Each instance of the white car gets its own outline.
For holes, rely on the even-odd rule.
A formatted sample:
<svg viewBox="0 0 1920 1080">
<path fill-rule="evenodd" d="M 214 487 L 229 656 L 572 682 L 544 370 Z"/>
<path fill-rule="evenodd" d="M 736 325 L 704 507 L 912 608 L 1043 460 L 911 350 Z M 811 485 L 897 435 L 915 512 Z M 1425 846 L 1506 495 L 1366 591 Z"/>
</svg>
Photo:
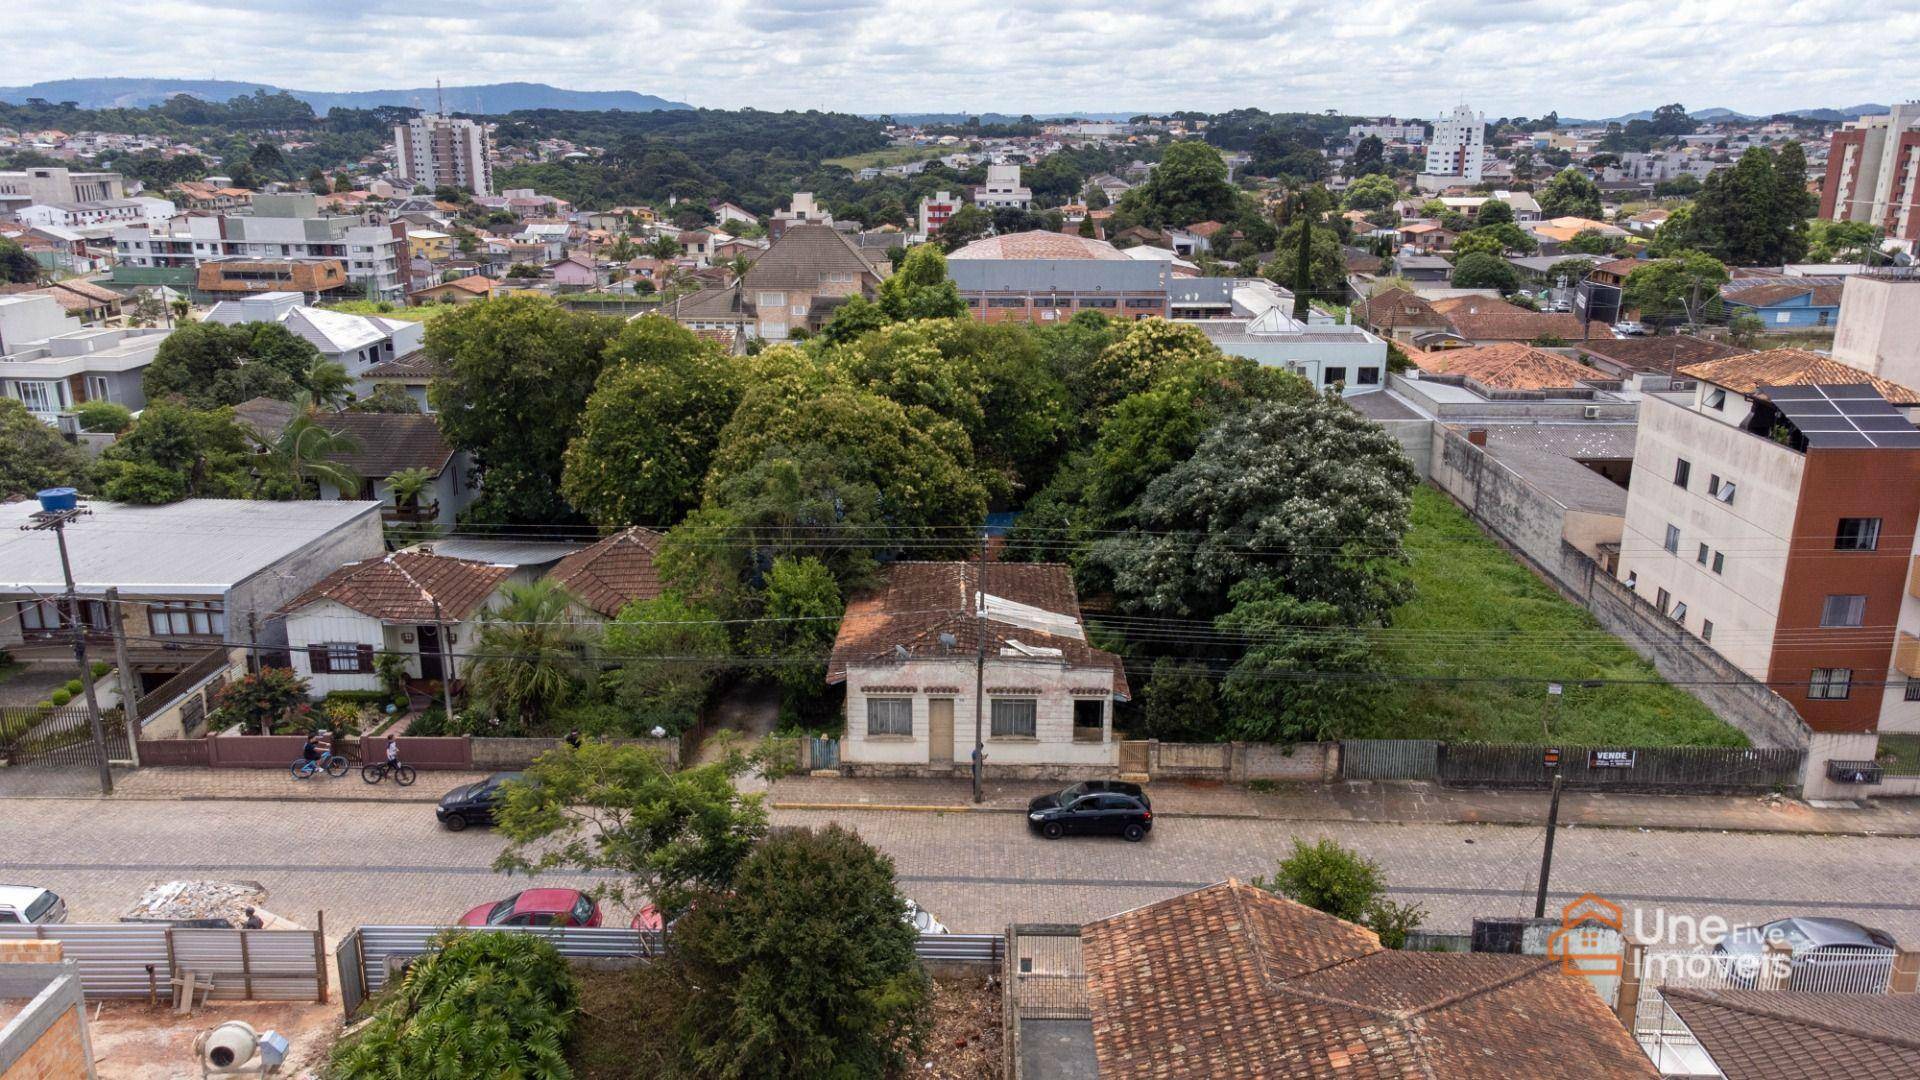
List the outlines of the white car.
<svg viewBox="0 0 1920 1080">
<path fill-rule="evenodd" d="M 45 888 L 13 885 L 0 885 L 0 925 L 39 925 L 65 922 L 67 915 L 66 903 L 58 896 Z"/>
<path fill-rule="evenodd" d="M 1622 321 L 1612 325 L 1612 330 L 1619 336 L 1643 336 L 1648 333 L 1647 329 L 1642 323 L 1631 321 Z"/>
<path fill-rule="evenodd" d="M 911 898 L 906 898 L 904 906 L 903 918 L 923 934 L 945 934 L 949 932 L 945 926 L 917 905 Z"/>
</svg>

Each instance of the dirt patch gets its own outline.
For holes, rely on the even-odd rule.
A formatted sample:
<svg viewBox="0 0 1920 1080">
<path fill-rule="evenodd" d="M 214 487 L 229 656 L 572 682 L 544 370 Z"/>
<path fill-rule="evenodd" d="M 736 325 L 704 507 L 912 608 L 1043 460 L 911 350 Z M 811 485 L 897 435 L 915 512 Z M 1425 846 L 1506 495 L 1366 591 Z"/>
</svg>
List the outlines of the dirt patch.
<svg viewBox="0 0 1920 1080">
<path fill-rule="evenodd" d="M 935 980 L 933 1027 L 923 1053 L 911 1064 L 910 1075 L 945 1080 L 989 1080 L 1002 1074 L 1003 1015 L 1000 982 L 996 979 L 957 981 Z"/>
<path fill-rule="evenodd" d="M 278 1075 L 293 1078 L 309 1077 L 323 1060 L 342 1029 L 339 1004 L 300 1003 L 216 1002 L 197 1008 L 192 1016 L 176 1016 L 171 1006 L 114 1001 L 101 1004 L 98 1020 L 89 1005 L 88 1022 L 97 1073 L 104 1080 L 172 1080 L 200 1075 L 193 1042 L 201 1033 L 227 1020 L 242 1020 L 261 1032 L 277 1031 L 291 1043 L 287 1062 Z"/>
</svg>

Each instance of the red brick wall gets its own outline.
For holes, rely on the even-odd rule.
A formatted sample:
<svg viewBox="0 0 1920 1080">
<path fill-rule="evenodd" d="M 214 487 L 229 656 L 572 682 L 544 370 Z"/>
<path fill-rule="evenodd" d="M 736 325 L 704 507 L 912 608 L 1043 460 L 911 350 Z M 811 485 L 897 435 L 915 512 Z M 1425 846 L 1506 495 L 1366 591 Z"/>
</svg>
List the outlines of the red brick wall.
<svg viewBox="0 0 1920 1080">
<path fill-rule="evenodd" d="M 1845 148 L 1850 145 L 1859 149 L 1856 153 L 1863 151 L 1866 133 L 1862 131 L 1843 131 L 1835 133 L 1831 139 L 1826 177 L 1823 184 L 1819 212 L 1821 218 L 1835 220 L 1846 220 L 1844 212 L 1836 213 L 1836 202 L 1840 183 L 1843 176 L 1843 163 L 1846 157 Z M 1853 194 L 1857 197 L 1860 193 L 1856 190 Z"/>
</svg>

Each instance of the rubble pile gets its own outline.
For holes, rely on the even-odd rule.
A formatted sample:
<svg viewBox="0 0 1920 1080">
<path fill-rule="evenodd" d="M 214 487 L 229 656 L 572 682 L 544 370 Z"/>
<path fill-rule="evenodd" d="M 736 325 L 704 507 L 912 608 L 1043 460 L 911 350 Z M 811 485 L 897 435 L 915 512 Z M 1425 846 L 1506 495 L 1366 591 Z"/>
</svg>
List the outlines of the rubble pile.
<svg viewBox="0 0 1920 1080">
<path fill-rule="evenodd" d="M 251 905 L 264 916 L 267 892 L 260 883 L 199 880 L 178 880 L 151 885 L 124 917 L 141 920 L 225 919 L 237 927 L 245 920 L 245 909 Z"/>
</svg>

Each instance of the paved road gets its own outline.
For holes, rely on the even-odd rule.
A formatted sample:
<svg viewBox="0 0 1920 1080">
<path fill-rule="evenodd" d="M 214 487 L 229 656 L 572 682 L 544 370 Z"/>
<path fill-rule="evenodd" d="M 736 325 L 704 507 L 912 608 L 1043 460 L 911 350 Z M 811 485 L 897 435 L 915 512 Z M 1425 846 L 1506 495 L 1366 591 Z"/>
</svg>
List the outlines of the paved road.
<svg viewBox="0 0 1920 1080">
<path fill-rule="evenodd" d="M 1380 861 L 1397 896 L 1427 904 L 1430 930 L 1464 932 L 1474 914 L 1530 914 L 1541 836 L 1539 830 L 1487 825 L 1313 824 L 1259 820 L 1166 818 L 1142 845 L 1095 838 L 1050 842 L 1029 836 L 1019 815 L 783 810 L 778 823 L 820 825 L 834 820 L 854 828 L 894 858 L 905 891 L 958 931 L 997 931 L 1013 920 L 1063 922 L 1100 917 L 1227 877 L 1267 873 L 1293 837 L 1329 836 Z M 324 908 L 330 930 L 368 922 L 449 920 L 477 903 L 521 887 L 487 868 L 502 842 L 485 830 L 445 834 L 425 804 L 113 801 L 41 799 L 0 802 L 0 881 L 42 884 L 69 897 L 75 920 L 112 919 L 149 883 L 184 876 L 256 880 L 268 887 L 272 909 L 302 922 Z M 1714 834 L 1573 828 L 1562 832 L 1556 846 L 1554 895 L 1559 901 L 1590 890 L 1637 907 L 1661 906 L 1671 913 L 1751 920 L 1791 912 L 1850 916 L 1885 927 L 1907 942 L 1920 943 L 1920 839 Z"/>
</svg>

